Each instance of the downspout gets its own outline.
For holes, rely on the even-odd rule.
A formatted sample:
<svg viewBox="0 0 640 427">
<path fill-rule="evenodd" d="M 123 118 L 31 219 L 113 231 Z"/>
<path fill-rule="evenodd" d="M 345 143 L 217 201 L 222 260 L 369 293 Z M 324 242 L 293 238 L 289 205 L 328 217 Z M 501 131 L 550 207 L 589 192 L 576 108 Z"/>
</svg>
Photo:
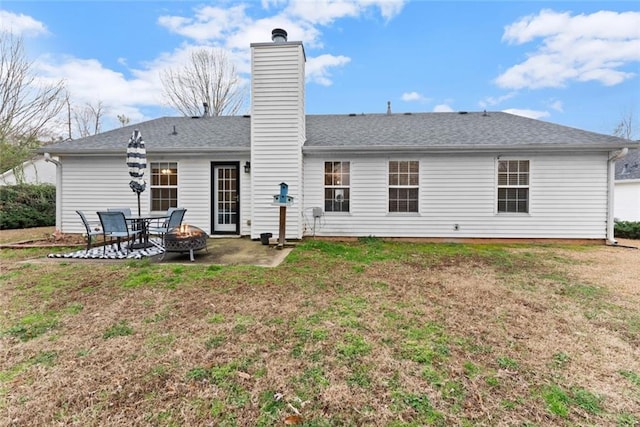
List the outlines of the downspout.
<svg viewBox="0 0 640 427">
<path fill-rule="evenodd" d="M 626 155 L 629 151 L 626 147 L 611 154 L 608 160 L 608 188 L 607 211 L 607 216 L 606 239 L 608 244 L 616 245 L 619 243 L 615 240 L 614 233 L 614 215 L 613 208 L 614 210 L 615 170 L 615 162 Z"/>
<path fill-rule="evenodd" d="M 62 163 L 59 161 L 51 157 L 50 153 L 46 152 L 45 151 L 44 156 L 45 161 L 53 163 L 56 167 L 56 222 L 55 229 L 62 231 Z"/>
</svg>

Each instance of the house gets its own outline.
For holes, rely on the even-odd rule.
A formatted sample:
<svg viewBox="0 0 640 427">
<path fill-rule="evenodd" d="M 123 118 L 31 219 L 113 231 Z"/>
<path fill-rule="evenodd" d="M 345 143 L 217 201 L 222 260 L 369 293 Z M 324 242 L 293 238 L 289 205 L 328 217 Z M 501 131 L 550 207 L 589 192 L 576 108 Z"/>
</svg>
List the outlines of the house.
<svg viewBox="0 0 640 427">
<path fill-rule="evenodd" d="M 22 184 L 42 184 L 46 183 L 56 185 L 56 167 L 54 163 L 50 162 L 42 155 L 38 155 L 16 167 L 0 174 L 0 186 Z"/>
<path fill-rule="evenodd" d="M 127 143 L 134 129 L 140 131 L 146 143 L 148 167 L 145 175 L 148 185 L 141 198 L 142 212 L 160 212 L 173 205 L 188 208 L 184 221 L 212 235 L 229 234 L 258 238 L 265 232 L 278 238 L 281 210 L 274 200 L 284 182 L 293 203 L 286 208 L 286 239 L 299 239 L 305 236 L 435 238 L 450 240 L 487 238 L 522 239 L 613 239 L 613 165 L 629 142 L 622 139 L 499 112 L 315 115 L 305 114 L 305 51 L 301 42 L 287 41 L 285 31 L 274 30 L 273 42 L 251 44 L 252 82 L 251 116 L 223 117 L 164 117 L 77 140 L 46 146 L 42 151 L 59 157 L 59 185 L 56 226 L 64 232 L 83 232 L 76 209 L 90 213 L 111 207 L 136 205 L 136 194 L 130 191 L 125 156 Z"/>
<path fill-rule="evenodd" d="M 615 194 L 614 215 L 617 220 L 626 221 L 640 221 L 640 149 L 631 149 L 626 156 L 620 159 L 616 162 L 615 173 Z"/>
</svg>

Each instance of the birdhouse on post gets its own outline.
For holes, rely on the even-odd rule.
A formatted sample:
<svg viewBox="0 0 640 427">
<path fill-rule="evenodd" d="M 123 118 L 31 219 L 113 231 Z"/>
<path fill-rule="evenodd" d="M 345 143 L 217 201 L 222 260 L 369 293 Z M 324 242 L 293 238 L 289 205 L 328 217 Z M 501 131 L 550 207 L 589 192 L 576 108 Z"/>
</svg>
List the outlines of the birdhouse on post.
<svg viewBox="0 0 640 427">
<path fill-rule="evenodd" d="M 288 186 L 286 183 L 282 182 L 281 184 L 280 182 L 280 191 L 278 203 L 287 203 L 288 190 Z"/>
<path fill-rule="evenodd" d="M 294 201 L 293 197 L 288 195 L 288 185 L 283 182 L 280 185 L 280 193 L 273 196 L 273 203 L 275 206 L 279 206 L 280 210 L 279 227 L 279 237 L 278 248 L 283 248 L 285 243 L 286 221 L 286 207 L 292 205 Z"/>
</svg>

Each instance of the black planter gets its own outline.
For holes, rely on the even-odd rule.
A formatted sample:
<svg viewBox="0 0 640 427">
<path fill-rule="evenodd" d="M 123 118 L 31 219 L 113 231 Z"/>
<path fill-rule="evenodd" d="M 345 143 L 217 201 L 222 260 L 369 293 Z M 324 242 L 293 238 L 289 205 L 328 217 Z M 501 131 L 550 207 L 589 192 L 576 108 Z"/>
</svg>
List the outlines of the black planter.
<svg viewBox="0 0 640 427">
<path fill-rule="evenodd" d="M 272 236 L 272 233 L 261 233 L 260 236 L 261 243 L 264 245 L 268 245 L 269 244 L 269 240 Z"/>
</svg>

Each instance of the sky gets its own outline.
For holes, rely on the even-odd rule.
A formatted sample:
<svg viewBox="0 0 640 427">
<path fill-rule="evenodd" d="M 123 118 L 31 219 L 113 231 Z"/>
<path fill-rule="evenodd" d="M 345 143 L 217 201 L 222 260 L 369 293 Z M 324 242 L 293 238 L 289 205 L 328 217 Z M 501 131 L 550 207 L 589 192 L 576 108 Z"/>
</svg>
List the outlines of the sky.
<svg viewBox="0 0 640 427">
<path fill-rule="evenodd" d="M 116 116 L 125 115 L 133 124 L 158 117 L 180 115 L 163 100 L 160 72 L 184 64 L 191 50 L 207 46 L 225 49 L 238 69 L 242 84 L 250 85 L 250 43 L 271 41 L 271 29 L 284 28 L 290 41 L 303 41 L 306 57 L 306 114 L 386 113 L 388 101 L 393 112 L 502 111 L 604 134 L 612 134 L 619 121 L 631 118 L 635 138 L 640 138 L 640 2 L 628 1 L 502 1 L 304 0 L 192 1 L 137 0 L 125 1 L 61 1 L 1 0 L 0 5 L 0 32 L 21 37 L 34 74 L 46 81 L 64 80 L 73 105 L 102 104 L 104 111 L 102 132 L 121 125 Z M 251 112 L 248 105 L 242 113 Z"/>
</svg>

